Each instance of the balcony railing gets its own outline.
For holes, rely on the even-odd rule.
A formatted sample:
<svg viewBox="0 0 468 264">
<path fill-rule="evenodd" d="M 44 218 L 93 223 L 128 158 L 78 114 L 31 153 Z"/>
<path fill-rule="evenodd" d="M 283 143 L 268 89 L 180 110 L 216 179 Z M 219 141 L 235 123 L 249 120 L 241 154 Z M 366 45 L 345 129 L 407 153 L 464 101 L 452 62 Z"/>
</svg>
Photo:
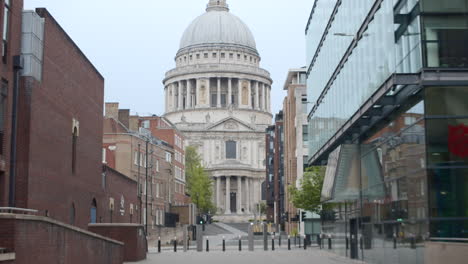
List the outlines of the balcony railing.
<svg viewBox="0 0 468 264">
<path fill-rule="evenodd" d="M 263 69 L 257 67 L 245 65 L 233 64 L 200 64 L 198 65 L 192 65 L 180 67 L 171 70 L 166 73 L 166 79 L 176 76 L 184 74 L 188 74 L 210 72 L 237 72 L 249 74 L 260 75 L 270 79 L 270 73 Z"/>
</svg>

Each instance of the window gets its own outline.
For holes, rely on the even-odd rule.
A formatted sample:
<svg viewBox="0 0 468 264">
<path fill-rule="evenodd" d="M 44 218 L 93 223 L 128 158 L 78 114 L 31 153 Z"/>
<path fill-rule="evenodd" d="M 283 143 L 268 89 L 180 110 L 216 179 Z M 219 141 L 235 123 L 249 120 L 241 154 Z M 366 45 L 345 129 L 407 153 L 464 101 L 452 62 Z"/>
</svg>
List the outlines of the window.
<svg viewBox="0 0 468 264">
<path fill-rule="evenodd" d="M 9 28 L 10 28 L 9 24 L 10 18 L 9 20 L 10 14 L 10 0 L 5 0 L 4 16 L 3 23 L 3 37 L 2 54 L 3 62 L 6 63 L 7 54 L 8 52 L 9 32 Z"/>
<path fill-rule="evenodd" d="M 193 59 L 193 55 L 188 56 L 190 57 L 190 61 L 194 60 Z"/>
<path fill-rule="evenodd" d="M 97 204 L 96 199 L 93 199 L 90 211 L 90 223 L 96 223 L 97 221 Z"/>
<path fill-rule="evenodd" d="M 75 225 L 75 218 L 76 214 L 75 205 L 73 202 L 72 205 L 70 209 L 70 223 L 71 225 Z"/>
<path fill-rule="evenodd" d="M 196 58 L 197 60 L 200 59 L 200 54 L 196 54 Z"/>
<path fill-rule="evenodd" d="M 6 106 L 7 100 L 6 102 L 7 97 L 8 87 L 8 83 L 4 80 L 3 79 L 1 85 L 0 90 L 1 88 L 0 95 L 0 155 L 3 155 L 5 150 L 4 150 L 5 124 L 5 114 Z"/>
<path fill-rule="evenodd" d="M 237 145 L 235 141 L 227 141 L 226 144 L 226 159 L 237 159 Z"/>
<path fill-rule="evenodd" d="M 405 126 L 406 125 L 411 125 L 416 122 L 416 117 L 410 116 L 406 116 L 404 119 Z"/>
<path fill-rule="evenodd" d="M 172 154 L 168 152 L 166 152 L 166 162 L 171 163 L 172 163 Z"/>
<path fill-rule="evenodd" d="M 244 55 L 244 60 L 247 61 L 248 56 L 246 55 Z"/>
<path fill-rule="evenodd" d="M 237 54 L 237 59 L 240 60 L 241 59 L 241 55 L 239 54 Z"/>
<path fill-rule="evenodd" d="M 217 53 L 212 53 L 212 57 L 215 58 L 217 57 Z"/>
<path fill-rule="evenodd" d="M 72 173 L 74 174 L 76 171 L 76 158 L 77 146 L 78 132 L 78 128 L 75 126 L 73 130 L 72 139 Z"/>
<path fill-rule="evenodd" d="M 159 160 L 156 160 L 156 171 L 159 172 Z"/>
<path fill-rule="evenodd" d="M 208 53 L 204 53 L 204 58 L 208 58 Z"/>
<path fill-rule="evenodd" d="M 150 127 L 150 120 L 144 120 L 142 123 L 142 127 L 146 129 L 149 129 Z"/>
<path fill-rule="evenodd" d="M 230 59 L 233 59 L 234 58 L 234 54 L 232 53 L 230 53 L 229 56 Z"/>
<path fill-rule="evenodd" d="M 221 58 L 225 59 L 223 58 L 225 58 L 225 53 L 221 53 Z"/>
<path fill-rule="evenodd" d="M 106 148 L 103 148 L 102 151 L 102 163 L 107 163 L 106 160 Z"/>
<path fill-rule="evenodd" d="M 138 158 L 138 153 L 136 150 L 134 153 L 134 165 L 138 165 L 138 161 L 139 157 Z"/>
</svg>

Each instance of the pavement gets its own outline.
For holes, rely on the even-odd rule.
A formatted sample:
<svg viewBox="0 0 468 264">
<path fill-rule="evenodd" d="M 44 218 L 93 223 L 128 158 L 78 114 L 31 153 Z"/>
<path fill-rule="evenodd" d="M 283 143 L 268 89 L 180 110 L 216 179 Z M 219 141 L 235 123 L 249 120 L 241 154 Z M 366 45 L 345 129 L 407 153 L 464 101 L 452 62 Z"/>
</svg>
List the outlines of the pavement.
<svg viewBox="0 0 468 264">
<path fill-rule="evenodd" d="M 144 264 L 169 263 L 213 264 L 237 264 L 241 263 L 270 264 L 282 264 L 286 263 L 297 264 L 308 264 L 312 263 L 331 264 L 362 264 L 362 262 L 353 261 L 319 249 L 311 249 L 307 250 L 295 250 L 289 251 L 285 250 L 275 251 L 269 251 L 257 250 L 253 252 L 245 251 L 228 251 L 224 252 L 220 251 L 200 252 L 191 251 L 187 252 L 165 252 L 158 254 L 148 254 L 148 259 L 137 263 Z"/>
</svg>

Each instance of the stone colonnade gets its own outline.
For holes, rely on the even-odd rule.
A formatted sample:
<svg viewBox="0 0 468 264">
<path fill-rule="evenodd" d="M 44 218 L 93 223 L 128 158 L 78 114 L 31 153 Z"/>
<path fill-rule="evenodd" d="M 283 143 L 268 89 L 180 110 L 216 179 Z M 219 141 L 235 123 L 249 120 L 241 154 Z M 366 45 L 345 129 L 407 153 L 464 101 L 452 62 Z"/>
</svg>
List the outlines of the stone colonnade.
<svg viewBox="0 0 468 264">
<path fill-rule="evenodd" d="M 216 205 L 218 209 L 223 209 L 225 210 L 217 213 L 219 214 L 225 213 L 225 215 L 234 214 L 250 214 L 253 212 L 256 194 L 254 190 L 254 179 L 249 177 L 237 176 L 225 176 L 221 177 L 215 177 L 214 180 L 216 181 L 215 188 L 215 193 Z M 235 200 L 235 208 L 232 208 L 230 204 L 234 202 L 234 198 Z M 226 195 L 224 201 L 222 199 L 222 195 Z M 235 198 L 231 196 L 235 193 Z M 236 188 L 233 188 L 235 183 Z M 224 184 L 226 186 L 221 186 Z"/>
<path fill-rule="evenodd" d="M 271 86 L 266 83 L 258 81 L 245 79 L 216 77 L 217 78 L 203 78 L 182 80 L 170 83 L 165 88 L 165 97 L 166 113 L 191 109 L 212 107 L 219 108 L 233 106 L 240 108 L 250 109 L 268 112 L 271 112 L 271 104 L 270 100 Z M 228 84 L 222 87 L 222 83 Z"/>
</svg>

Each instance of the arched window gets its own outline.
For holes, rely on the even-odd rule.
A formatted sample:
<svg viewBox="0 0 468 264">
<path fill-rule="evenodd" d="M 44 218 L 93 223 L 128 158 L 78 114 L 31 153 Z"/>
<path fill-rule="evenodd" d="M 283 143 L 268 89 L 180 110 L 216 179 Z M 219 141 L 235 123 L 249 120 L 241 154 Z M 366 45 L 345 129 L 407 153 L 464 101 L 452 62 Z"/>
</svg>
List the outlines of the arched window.
<svg viewBox="0 0 468 264">
<path fill-rule="evenodd" d="M 97 204 L 96 199 L 93 199 L 90 211 L 90 223 L 96 223 L 97 221 Z"/>
<path fill-rule="evenodd" d="M 72 205 L 70 209 L 70 223 L 71 225 L 75 225 L 75 220 L 76 212 L 75 205 L 73 202 Z"/>
</svg>

